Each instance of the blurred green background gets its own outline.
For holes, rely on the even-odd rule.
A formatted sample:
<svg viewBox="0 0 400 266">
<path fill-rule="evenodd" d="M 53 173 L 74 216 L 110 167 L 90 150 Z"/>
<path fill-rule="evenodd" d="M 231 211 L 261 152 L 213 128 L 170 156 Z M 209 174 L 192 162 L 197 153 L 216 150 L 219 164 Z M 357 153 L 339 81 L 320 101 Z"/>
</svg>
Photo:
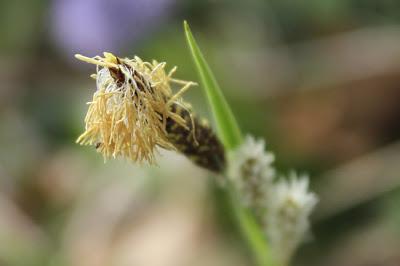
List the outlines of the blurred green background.
<svg viewBox="0 0 400 266">
<path fill-rule="evenodd" d="M 313 188 L 322 198 L 313 218 L 313 233 L 297 254 L 293 265 L 363 265 L 367 266 L 400 265 L 400 92 L 400 2 L 395 0 L 315 0 L 305 1 L 271 0 L 226 1 L 214 0 L 50 0 L 0 1 L 0 266 L 68 266 L 149 265 L 153 266 L 218 265 L 236 266 L 251 265 L 251 260 L 207 172 L 196 167 L 185 158 L 172 152 L 160 151 L 158 167 L 143 167 L 121 160 L 106 162 L 90 147 L 81 147 L 73 143 L 83 129 L 83 117 L 96 84 L 88 77 L 95 69 L 74 60 L 73 54 L 80 53 L 90 56 L 109 51 L 123 57 L 137 55 L 146 60 L 156 59 L 178 67 L 177 78 L 198 81 L 183 35 L 182 20 L 188 20 L 244 131 L 266 139 L 267 147 L 277 154 L 277 168 L 284 172 L 294 169 L 310 173 Z M 198 114 L 210 117 L 201 88 L 193 88 L 185 96 Z"/>
</svg>

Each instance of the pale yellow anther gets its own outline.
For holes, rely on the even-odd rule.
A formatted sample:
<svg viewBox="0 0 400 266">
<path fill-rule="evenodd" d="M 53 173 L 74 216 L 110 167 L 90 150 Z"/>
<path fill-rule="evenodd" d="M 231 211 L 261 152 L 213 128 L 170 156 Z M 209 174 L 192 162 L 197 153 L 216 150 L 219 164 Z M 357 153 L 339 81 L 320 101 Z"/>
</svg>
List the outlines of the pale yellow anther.
<svg viewBox="0 0 400 266">
<path fill-rule="evenodd" d="M 84 56 L 80 54 L 75 54 L 75 58 L 77 58 L 77 59 L 87 63 L 101 66 L 111 68 L 118 68 L 118 66 L 117 64 L 105 61 L 101 61 L 96 59 Z"/>
<path fill-rule="evenodd" d="M 142 61 L 138 56 L 133 59 L 119 58 L 108 52 L 104 52 L 103 57 L 97 56 L 92 58 L 77 54 L 76 58 L 84 62 L 97 65 L 97 73 L 90 76 L 97 80 L 97 87 L 92 100 L 88 103 L 89 107 L 85 120 L 85 132 L 78 138 L 77 142 L 83 145 L 95 145 L 97 149 L 105 158 L 116 157 L 124 157 L 137 162 L 146 161 L 153 164 L 157 147 L 162 147 L 166 149 L 175 149 L 174 145 L 168 139 L 166 128 L 166 118 L 172 119 L 177 124 L 189 130 L 186 120 L 172 110 L 171 105 L 176 104 L 190 112 L 180 99 L 183 93 L 192 86 L 194 82 L 173 79 L 171 75 L 175 72 L 175 68 L 167 74 L 164 68 L 166 63 L 159 63 L 155 61 L 151 63 Z M 110 68 L 119 69 L 118 75 L 123 75 L 123 80 L 134 82 L 119 84 L 109 70 Z M 175 95 L 172 93 L 171 86 L 172 82 L 182 87 Z M 191 115 L 192 125 L 192 132 L 195 139 L 194 121 Z"/>
<path fill-rule="evenodd" d="M 115 55 L 109 52 L 104 52 L 103 54 L 106 62 L 117 64 L 118 63 L 117 58 Z"/>
</svg>

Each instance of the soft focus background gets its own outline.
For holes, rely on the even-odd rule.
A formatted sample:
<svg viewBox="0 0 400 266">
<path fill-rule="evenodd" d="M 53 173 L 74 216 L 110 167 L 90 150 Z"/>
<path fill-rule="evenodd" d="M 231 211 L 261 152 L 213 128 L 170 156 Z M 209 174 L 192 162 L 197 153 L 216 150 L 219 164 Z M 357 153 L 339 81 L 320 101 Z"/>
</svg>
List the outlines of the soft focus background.
<svg viewBox="0 0 400 266">
<path fill-rule="evenodd" d="M 182 20 L 187 18 L 222 87 L 244 131 L 266 139 L 268 148 L 277 154 L 277 167 L 284 173 L 292 169 L 310 173 L 313 188 L 322 198 L 313 218 L 314 231 L 295 257 L 294 265 L 340 265 L 363 266 L 400 265 L 400 2 L 396 0 L 312 0 L 308 1 L 266 0 L 227 1 L 217 0 L 20 0 L 0 1 L 0 266 L 132 266 L 184 266 L 189 265 L 242 266 L 251 265 L 250 259 L 219 194 L 213 187 L 210 175 L 175 153 L 161 152 L 158 167 L 141 167 L 125 161 L 110 161 L 106 165 L 92 147 L 81 147 L 73 143 L 83 128 L 83 118 L 95 84 L 89 77 L 95 67 L 75 61 L 73 54 L 78 53 L 93 56 L 107 50 L 121 56 L 138 55 L 147 60 L 155 59 L 179 66 L 177 78 L 197 80 L 183 35 Z M 185 95 L 198 114 L 210 117 L 201 88 L 194 88 Z"/>
</svg>

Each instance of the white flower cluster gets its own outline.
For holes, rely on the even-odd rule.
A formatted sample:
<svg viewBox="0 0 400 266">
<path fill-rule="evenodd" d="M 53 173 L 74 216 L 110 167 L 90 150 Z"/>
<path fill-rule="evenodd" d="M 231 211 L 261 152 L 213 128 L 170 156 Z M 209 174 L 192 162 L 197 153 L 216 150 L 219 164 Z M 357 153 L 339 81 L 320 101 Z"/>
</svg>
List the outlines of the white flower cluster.
<svg viewBox="0 0 400 266">
<path fill-rule="evenodd" d="M 263 225 L 265 234 L 273 251 L 277 259 L 281 261 L 283 265 L 287 264 L 297 248 L 307 234 L 310 228 L 309 217 L 318 200 L 317 196 L 308 190 L 309 183 L 308 177 L 303 175 L 299 176 L 293 172 L 287 178 L 283 177 L 276 181 L 276 172 L 272 164 L 274 160 L 274 154 L 265 151 L 265 144 L 263 140 L 256 140 L 252 137 L 248 136 L 240 147 L 230 154 L 229 161 L 228 176 L 235 187 L 244 205 L 254 210 L 259 221 Z"/>
<path fill-rule="evenodd" d="M 266 204 L 267 213 L 264 217 L 265 233 L 277 257 L 286 264 L 288 260 L 292 257 L 297 248 L 307 234 L 310 228 L 309 217 L 318 200 L 316 195 L 308 190 L 309 181 L 307 176 L 298 176 L 293 171 L 287 179 L 281 179 L 274 184 L 269 200 Z"/>
<path fill-rule="evenodd" d="M 240 194 L 242 203 L 247 207 L 254 209 L 257 213 L 259 215 L 269 196 L 269 192 L 275 175 L 275 171 L 271 164 L 274 162 L 274 154 L 265 152 L 265 142 L 261 140 L 256 141 L 253 137 L 247 136 L 243 145 L 229 155 L 229 162 L 228 175 L 231 180 Z"/>
</svg>

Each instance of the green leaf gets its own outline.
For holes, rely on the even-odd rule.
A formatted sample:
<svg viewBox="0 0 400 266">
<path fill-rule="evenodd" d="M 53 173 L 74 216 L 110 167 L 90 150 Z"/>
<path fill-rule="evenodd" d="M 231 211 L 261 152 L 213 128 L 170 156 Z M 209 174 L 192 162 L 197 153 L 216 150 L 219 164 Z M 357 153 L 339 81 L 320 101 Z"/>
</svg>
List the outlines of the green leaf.
<svg viewBox="0 0 400 266">
<path fill-rule="evenodd" d="M 268 244 L 264 236 L 264 232 L 257 222 L 255 218 L 248 209 L 243 208 L 235 192 L 234 188 L 230 186 L 228 189 L 229 196 L 234 213 L 240 228 L 241 233 L 246 240 L 250 250 L 253 254 L 255 260 L 259 266 L 274 266 L 278 263 L 274 260 L 269 248 Z"/>
<path fill-rule="evenodd" d="M 242 139 L 241 133 L 239 127 L 233 114 L 212 72 L 200 50 L 190 30 L 188 23 L 184 20 L 184 26 L 186 38 L 188 44 L 195 64 L 198 72 L 200 76 L 202 85 L 205 90 L 207 98 L 211 106 L 212 112 L 216 121 L 217 131 L 224 145 L 228 149 L 233 149 L 241 143 Z"/>
<path fill-rule="evenodd" d="M 206 93 L 216 123 L 219 136 L 227 149 L 231 150 L 241 144 L 242 140 L 242 136 L 239 127 L 233 114 L 210 68 L 196 42 L 186 21 L 184 21 L 184 27 L 186 38 L 189 48 L 201 80 L 201 84 Z M 235 189 L 232 184 L 228 184 L 227 188 L 232 208 L 240 228 L 242 234 L 246 240 L 251 251 L 258 265 L 263 266 L 267 266 L 276 265 L 272 259 L 262 228 L 257 223 L 253 215 L 246 209 L 242 207 L 237 197 Z"/>
</svg>

